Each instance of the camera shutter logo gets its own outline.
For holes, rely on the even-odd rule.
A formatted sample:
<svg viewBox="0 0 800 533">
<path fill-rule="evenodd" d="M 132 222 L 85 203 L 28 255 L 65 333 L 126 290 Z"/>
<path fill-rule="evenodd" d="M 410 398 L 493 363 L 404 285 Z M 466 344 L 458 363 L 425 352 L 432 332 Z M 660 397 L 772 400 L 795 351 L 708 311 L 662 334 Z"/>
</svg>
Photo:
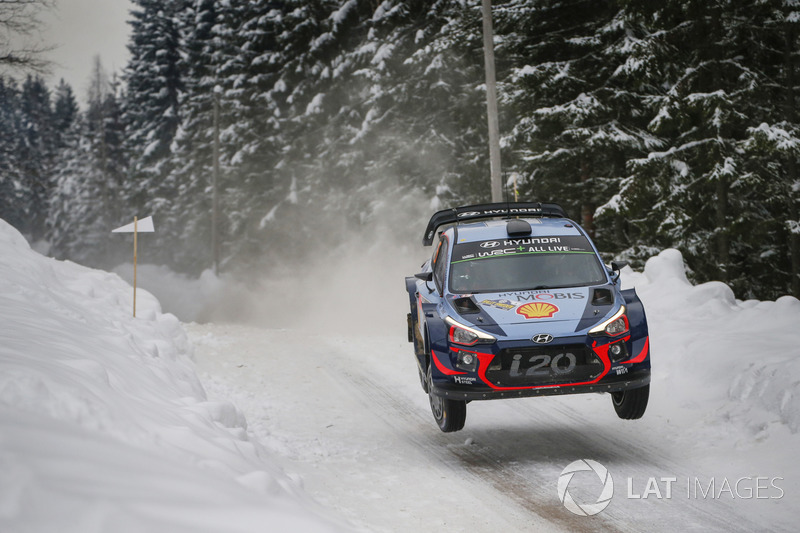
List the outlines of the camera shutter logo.
<svg viewBox="0 0 800 533">
<path fill-rule="evenodd" d="M 569 464 L 562 472 L 558 480 L 558 493 L 559 499 L 568 510 L 576 515 L 585 516 L 592 516 L 597 514 L 604 510 L 609 504 L 613 495 L 613 481 L 611 475 L 605 467 L 598 462 L 588 459 L 582 459 Z M 579 503 L 574 500 L 569 491 L 569 485 L 575 473 L 583 471 L 593 471 L 597 476 L 603 485 L 602 492 L 595 503 Z"/>
</svg>

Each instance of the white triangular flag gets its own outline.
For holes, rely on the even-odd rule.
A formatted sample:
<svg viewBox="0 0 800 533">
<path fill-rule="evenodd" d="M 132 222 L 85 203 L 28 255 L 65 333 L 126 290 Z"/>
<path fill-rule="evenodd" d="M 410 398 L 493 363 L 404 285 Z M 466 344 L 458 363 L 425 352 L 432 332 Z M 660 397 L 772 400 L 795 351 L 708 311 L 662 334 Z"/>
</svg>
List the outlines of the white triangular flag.
<svg viewBox="0 0 800 533">
<path fill-rule="evenodd" d="M 136 232 L 154 232 L 154 226 L 152 216 L 149 216 L 140 220 L 136 224 Z M 113 233 L 134 233 L 134 222 L 129 224 L 112 230 Z"/>
</svg>

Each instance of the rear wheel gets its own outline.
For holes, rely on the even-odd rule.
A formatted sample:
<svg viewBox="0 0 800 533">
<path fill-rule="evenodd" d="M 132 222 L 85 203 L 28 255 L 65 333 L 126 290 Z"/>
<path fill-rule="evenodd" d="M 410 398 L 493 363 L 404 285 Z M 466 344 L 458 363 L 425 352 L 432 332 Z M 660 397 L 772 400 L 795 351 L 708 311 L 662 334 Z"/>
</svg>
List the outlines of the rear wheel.
<svg viewBox="0 0 800 533">
<path fill-rule="evenodd" d="M 466 401 L 448 399 L 432 394 L 432 370 L 429 363 L 427 374 L 427 387 L 432 414 L 442 432 L 453 432 L 461 430 L 464 427 L 466 415 Z"/>
<path fill-rule="evenodd" d="M 613 405 L 618 416 L 622 419 L 638 419 L 642 417 L 645 412 L 648 403 L 649 395 L 649 384 L 642 387 L 629 390 L 615 392 L 611 394 Z"/>
<path fill-rule="evenodd" d="M 427 377 L 426 375 L 421 369 L 418 364 L 418 373 L 420 382 L 423 389 L 426 394 L 429 390 L 428 386 Z"/>
</svg>

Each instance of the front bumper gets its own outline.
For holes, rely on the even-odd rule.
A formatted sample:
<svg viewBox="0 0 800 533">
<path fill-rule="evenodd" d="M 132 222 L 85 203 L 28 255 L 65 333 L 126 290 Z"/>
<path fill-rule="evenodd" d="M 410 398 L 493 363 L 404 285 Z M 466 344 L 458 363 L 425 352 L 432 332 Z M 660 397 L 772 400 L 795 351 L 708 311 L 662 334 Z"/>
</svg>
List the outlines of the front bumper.
<svg viewBox="0 0 800 533">
<path fill-rule="evenodd" d="M 596 383 L 576 385 L 558 385 L 502 390 L 494 389 L 479 382 L 474 382 L 468 385 L 453 383 L 434 383 L 432 389 L 433 395 L 460 400 L 483 400 L 517 398 L 586 393 L 613 392 L 638 388 L 650 384 L 651 374 L 650 368 L 637 369 L 622 375 L 608 375 Z"/>
<path fill-rule="evenodd" d="M 650 383 L 649 340 L 647 336 L 633 339 L 629 336 L 622 338 L 596 338 L 583 336 L 563 337 L 551 345 L 537 347 L 526 341 L 502 341 L 478 351 L 444 344 L 431 351 L 434 365 L 431 393 L 438 396 L 463 400 L 481 400 L 601 392 L 614 392 L 642 387 Z M 458 354 L 471 354 L 478 360 L 474 368 L 465 368 Z M 620 345 L 621 350 L 610 350 L 615 345 Z"/>
</svg>

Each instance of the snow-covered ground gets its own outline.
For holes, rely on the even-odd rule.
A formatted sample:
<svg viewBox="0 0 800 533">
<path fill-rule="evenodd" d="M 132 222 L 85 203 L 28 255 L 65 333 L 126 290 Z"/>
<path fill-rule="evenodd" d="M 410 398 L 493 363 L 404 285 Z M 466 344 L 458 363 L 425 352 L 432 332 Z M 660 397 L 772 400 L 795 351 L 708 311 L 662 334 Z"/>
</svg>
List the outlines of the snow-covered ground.
<svg viewBox="0 0 800 533">
<path fill-rule="evenodd" d="M 0 223 L 0 531 L 322 531 L 344 529 L 371 531 L 554 531 L 795 530 L 794 513 L 800 503 L 800 468 L 794 451 L 800 447 L 800 301 L 787 297 L 774 302 L 737 301 L 723 283 L 688 284 L 679 252 L 667 250 L 650 260 L 643 272 L 624 271 L 624 284 L 636 287 L 645 305 L 651 329 L 653 380 L 649 409 L 641 421 L 619 421 L 606 394 L 470 403 L 464 431 L 445 435 L 434 425 L 405 336 L 405 305 L 402 277 L 413 272 L 426 252 L 377 246 L 319 261 L 327 268 L 306 267 L 294 273 L 293 283 L 270 282 L 246 292 L 206 274 L 201 280 L 182 279 L 162 269 L 144 268 L 153 281 L 139 279 L 187 321 L 214 315 L 212 302 L 248 313 L 248 325 L 181 323 L 143 290 L 138 296 L 137 319 L 131 317 L 131 287 L 115 275 L 45 258 L 31 251 L 17 231 Z M 556 484 L 564 467 L 581 458 L 603 463 L 614 479 L 614 495 L 608 507 L 594 517 L 575 516 L 560 503 Z M 591 473 L 582 472 L 573 477 L 572 496 L 589 500 L 600 492 Z M 355 279 L 365 284 L 363 293 L 350 293 L 343 287 Z"/>
<path fill-rule="evenodd" d="M 336 525 L 298 486 L 298 480 L 282 471 L 270 453 L 248 434 L 244 414 L 228 400 L 209 401 L 196 373 L 188 338 L 176 316 L 161 313 L 158 302 L 143 290 L 137 297 L 137 319 L 132 318 L 132 287 L 112 274 L 46 258 L 32 251 L 18 232 L 0 219 L 0 532 L 105 532 L 336 531 Z"/>
<path fill-rule="evenodd" d="M 301 298 L 308 305 L 327 309 L 336 327 L 325 328 L 319 319 L 278 328 L 188 324 L 204 383 L 212 397 L 233 398 L 246 414 L 253 433 L 282 459 L 284 467 L 301 474 L 307 490 L 317 499 L 367 531 L 443 530 L 448 531 L 673 531 L 677 528 L 694 531 L 794 530 L 794 514 L 800 503 L 800 469 L 795 458 L 800 440 L 797 433 L 800 374 L 800 301 L 787 297 L 775 302 L 736 302 L 727 286 L 716 282 L 693 287 L 685 278 L 682 257 L 673 249 L 649 260 L 643 273 L 624 271 L 624 285 L 637 287 L 650 322 L 654 376 L 648 413 L 639 421 L 618 420 L 608 395 L 584 395 L 470 403 L 464 431 L 443 435 L 435 425 L 418 381 L 411 348 L 405 338 L 404 293 L 383 293 L 384 308 L 376 311 L 375 296 L 414 269 L 389 256 L 381 261 L 369 253 L 365 259 L 385 276 L 383 283 L 347 299 Z M 579 459 L 593 459 L 607 467 L 616 485 L 610 506 L 594 517 L 572 515 L 560 502 L 556 484 L 564 467 Z M 592 503 L 602 490 L 592 472 L 576 473 L 577 495 Z M 328 263 L 344 279 L 363 279 L 345 263 Z M 395 331 L 360 325 L 373 322 L 376 314 Z"/>
</svg>

